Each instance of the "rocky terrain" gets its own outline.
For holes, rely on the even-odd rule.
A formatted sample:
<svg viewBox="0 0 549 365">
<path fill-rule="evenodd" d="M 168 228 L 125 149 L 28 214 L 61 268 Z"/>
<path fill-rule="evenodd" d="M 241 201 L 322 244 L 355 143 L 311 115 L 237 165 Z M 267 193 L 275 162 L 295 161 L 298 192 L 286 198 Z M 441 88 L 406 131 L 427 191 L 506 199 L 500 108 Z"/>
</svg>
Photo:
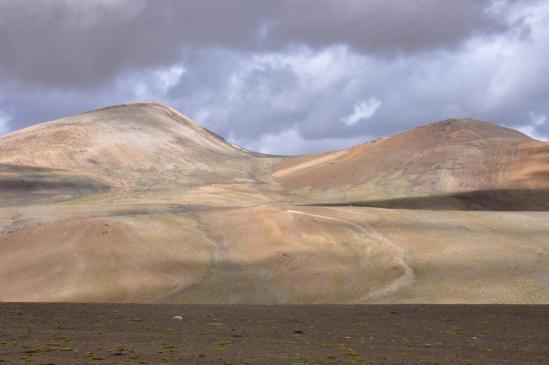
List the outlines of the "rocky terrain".
<svg viewBox="0 0 549 365">
<path fill-rule="evenodd" d="M 36 301 L 275 304 L 332 303 L 549 303 L 549 144 L 493 124 L 463 119 L 447 120 L 335 152 L 293 157 L 263 155 L 237 147 L 170 108 L 156 104 L 134 104 L 111 107 L 40 124 L 0 137 L 0 301 Z"/>
</svg>

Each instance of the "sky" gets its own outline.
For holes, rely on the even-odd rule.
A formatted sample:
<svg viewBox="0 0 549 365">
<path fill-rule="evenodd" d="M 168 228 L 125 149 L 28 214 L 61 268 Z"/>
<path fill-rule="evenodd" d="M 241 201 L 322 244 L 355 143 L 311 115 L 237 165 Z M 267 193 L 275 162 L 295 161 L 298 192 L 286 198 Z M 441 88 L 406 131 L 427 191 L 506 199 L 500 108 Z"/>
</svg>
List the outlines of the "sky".
<svg viewBox="0 0 549 365">
<path fill-rule="evenodd" d="M 0 0 L 0 135 L 41 122 L 110 105 L 137 102 L 157 102 L 171 106 L 203 126 L 246 148 L 266 153 L 297 154 L 339 149 L 444 119 L 466 117 L 493 122 L 519 130 L 537 139 L 549 139 L 549 0 L 150 0 Z"/>
</svg>

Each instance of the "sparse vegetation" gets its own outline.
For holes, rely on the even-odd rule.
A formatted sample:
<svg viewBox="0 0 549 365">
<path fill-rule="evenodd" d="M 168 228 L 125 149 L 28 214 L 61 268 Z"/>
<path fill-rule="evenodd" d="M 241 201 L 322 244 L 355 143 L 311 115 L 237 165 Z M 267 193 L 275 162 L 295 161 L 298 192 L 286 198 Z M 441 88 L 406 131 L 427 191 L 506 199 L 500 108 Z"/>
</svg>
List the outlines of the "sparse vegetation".
<svg viewBox="0 0 549 365">
<path fill-rule="evenodd" d="M 269 363 L 318 365 L 329 364 L 411 363 L 445 364 L 454 363 L 456 358 L 465 358 L 462 364 L 499 364 L 501 359 L 521 361 L 531 358 L 533 363 L 549 354 L 545 345 L 548 339 L 547 334 L 536 329 L 545 325 L 549 316 L 548 307 L 521 307 L 405 306 L 398 308 L 399 315 L 392 314 L 383 306 L 366 307 L 352 306 L 259 307 L 253 306 L 185 307 L 185 317 L 191 319 L 183 326 L 169 326 L 162 306 L 112 305 L 114 306 L 65 304 L 38 305 L 28 304 L 0 304 L 0 308 L 24 308 L 29 321 L 37 324 L 35 336 L 19 335 L 19 330 L 25 330 L 26 324 L 15 311 L 3 314 L 0 330 L 0 358 L 7 364 L 17 362 L 42 363 L 103 363 L 107 364 L 206 363 L 260 364 Z M 134 330 L 133 318 L 142 318 L 143 325 L 151 327 L 151 331 Z M 47 311 L 63 308 L 61 317 L 53 317 Z M 305 330 L 303 334 L 294 334 L 297 325 Z M 198 329 L 207 327 L 203 336 L 197 336 Z M 61 323 L 64 330 L 50 331 Z M 481 322 L 483 317 L 499 319 Z M 223 326 L 209 326 L 210 323 L 223 323 Z M 116 314 L 112 308 L 125 308 Z M 511 325 L 514 331 L 501 331 Z M 358 318 L 365 326 L 356 326 Z M 243 337 L 233 336 L 242 333 L 250 334 Z M 251 320 L 242 321 L 243 315 Z M 300 319 L 296 323 L 291 317 Z"/>
</svg>

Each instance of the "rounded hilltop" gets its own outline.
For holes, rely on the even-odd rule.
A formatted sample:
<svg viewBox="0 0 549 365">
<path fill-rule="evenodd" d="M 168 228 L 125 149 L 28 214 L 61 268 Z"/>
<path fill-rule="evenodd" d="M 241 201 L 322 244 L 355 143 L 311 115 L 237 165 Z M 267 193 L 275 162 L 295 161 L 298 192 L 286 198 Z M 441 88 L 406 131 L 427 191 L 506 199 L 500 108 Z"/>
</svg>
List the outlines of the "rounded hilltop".
<svg viewBox="0 0 549 365">
<path fill-rule="evenodd" d="M 402 133 L 361 144 L 351 148 L 328 153 L 306 156 L 287 161 L 279 165 L 274 175 L 280 183 L 288 189 L 318 192 L 318 197 L 335 201 L 350 201 L 422 196 L 468 191 L 520 188 L 536 186 L 549 187 L 549 180 L 531 171 L 548 171 L 549 165 L 540 156 L 547 156 L 548 152 L 540 150 L 544 145 L 517 131 L 494 124 L 470 119 L 450 119 L 418 127 Z M 525 164 L 531 166 L 530 170 L 524 170 Z"/>
<path fill-rule="evenodd" d="M 429 139 L 432 143 L 449 142 L 471 142 L 476 140 L 500 138 L 505 139 L 509 142 L 533 140 L 529 137 L 521 132 L 496 124 L 467 118 L 452 118 L 420 126 L 407 132 L 396 135 L 402 138 L 409 135 L 409 138 L 415 138 L 419 142 L 425 142 Z"/>
<path fill-rule="evenodd" d="M 245 155 L 246 151 L 228 143 L 213 133 L 199 126 L 188 118 L 171 108 L 164 105 L 151 103 L 138 103 L 112 106 L 83 113 L 40 124 L 11 133 L 0 139 L 0 163 L 4 163 L 63 168 L 92 168 L 105 167 L 158 168 L 179 165 L 185 166 L 192 162 L 222 158 L 226 156 L 235 157 Z"/>
</svg>

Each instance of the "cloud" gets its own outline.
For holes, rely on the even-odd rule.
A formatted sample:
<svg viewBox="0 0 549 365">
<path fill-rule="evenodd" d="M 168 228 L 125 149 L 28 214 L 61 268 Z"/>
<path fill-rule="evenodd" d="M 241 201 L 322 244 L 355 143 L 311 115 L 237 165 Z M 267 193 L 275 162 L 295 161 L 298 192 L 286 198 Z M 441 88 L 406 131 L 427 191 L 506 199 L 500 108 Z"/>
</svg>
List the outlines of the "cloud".
<svg viewBox="0 0 549 365">
<path fill-rule="evenodd" d="M 352 114 L 349 115 L 342 119 L 343 123 L 349 126 L 353 126 L 358 122 L 362 120 L 368 119 L 374 115 L 377 110 L 381 107 L 382 103 L 378 98 L 372 97 L 361 102 L 355 105 Z"/>
<path fill-rule="evenodd" d="M 333 150 L 345 148 L 351 145 L 356 145 L 364 142 L 364 137 L 362 136 L 347 138 L 327 138 L 319 140 L 305 140 L 296 129 L 289 129 L 282 132 L 262 135 L 259 139 L 251 142 L 242 141 L 240 144 L 238 140 L 234 141 L 250 150 L 268 154 L 285 155 L 297 155 L 309 152 L 313 152 Z"/>
<path fill-rule="evenodd" d="M 150 70 L 143 72 L 133 72 L 119 79 L 119 87 L 129 93 L 133 93 L 135 99 L 142 100 L 156 100 L 160 102 L 167 101 L 166 96 L 180 81 L 187 69 L 181 64 L 176 64 L 171 66 Z"/>
<path fill-rule="evenodd" d="M 251 142 L 266 134 L 276 134 L 294 128 L 307 140 L 321 139 L 333 133 L 333 122 L 339 120 L 357 98 L 353 90 L 341 91 L 353 77 L 352 66 L 362 64 L 361 58 L 349 53 L 348 47 L 335 46 L 313 52 L 305 47 L 294 47 L 283 52 L 257 53 L 250 56 L 236 51 L 223 49 L 208 49 L 196 53 L 187 59 L 188 71 L 182 78 L 178 86 L 170 92 L 170 103 L 214 131 L 229 138 L 236 138 L 246 143 Z"/>
<path fill-rule="evenodd" d="M 225 47 L 241 51 L 260 52 L 280 51 L 291 45 L 300 44 L 315 48 L 323 48 L 338 44 L 347 45 L 361 53 L 385 55 L 418 52 L 442 47 L 451 48 L 459 45 L 472 34 L 496 32 L 504 27 L 498 18 L 485 11 L 488 0 L 469 0 L 451 1 L 429 0 L 408 1 L 396 0 L 280 0 L 232 0 L 230 4 L 217 0 L 119 0 L 115 1 L 97 0 L 82 1 L 70 0 L 34 0 L 31 7 L 18 1 L 0 0 L 0 73 L 5 79 L 30 85 L 66 88 L 91 88 L 108 83 L 125 72 L 138 69 L 165 67 L 177 62 L 184 48 Z"/>
<path fill-rule="evenodd" d="M 530 117 L 532 121 L 532 124 L 518 127 L 517 129 L 527 135 L 535 139 L 542 140 L 548 140 L 549 136 L 543 134 L 538 131 L 546 126 L 547 116 L 548 115 L 530 112 Z"/>
<path fill-rule="evenodd" d="M 1 135 L 8 132 L 9 129 L 8 126 L 9 123 L 11 118 L 7 113 L 0 109 L 0 135 Z"/>
<path fill-rule="evenodd" d="M 459 44 L 474 33 L 489 33 L 500 30 L 506 26 L 486 10 L 491 1 L 477 0 L 445 1 L 435 0 L 404 1 L 400 0 L 371 0 L 367 1 L 355 0 L 286 0 L 282 15 L 272 28 L 271 35 L 271 42 L 276 45 L 282 45 L 290 41 L 319 46 L 326 46 L 334 44 L 346 44 L 360 53 L 379 54 L 410 53 L 437 48 L 450 48 Z"/>
<path fill-rule="evenodd" d="M 532 8 L 527 13 L 522 8 L 523 18 L 536 13 L 537 22 L 509 20 L 514 26 L 507 32 L 485 36 L 475 36 L 454 50 L 442 49 L 426 53 L 412 54 L 386 59 L 363 54 L 348 46 L 333 46 L 315 50 L 307 47 L 294 47 L 281 51 L 248 55 L 229 50 L 203 51 L 193 61 L 206 66 L 202 69 L 191 62 L 188 75 L 197 80 L 207 80 L 205 87 L 197 87 L 201 82 L 182 79 L 181 88 L 174 88 L 175 104 L 219 133 L 247 143 L 252 143 L 266 135 L 275 136 L 290 130 L 299 135 L 303 143 L 294 141 L 303 150 L 317 141 L 351 138 L 390 135 L 423 124 L 454 117 L 468 117 L 500 123 L 515 128 L 532 125 L 538 137 L 549 135 L 548 124 L 535 125 L 529 111 L 549 115 L 549 106 L 545 101 L 549 95 L 549 85 L 540 75 L 549 73 L 543 55 L 549 55 L 549 22 L 539 15 L 542 8 Z M 354 110 L 356 102 L 365 95 L 375 95 L 376 100 L 383 101 L 383 107 L 377 107 L 374 101 Z M 369 118 L 367 123 L 356 123 L 350 128 L 341 127 L 341 120 L 355 121 L 362 115 Z M 217 85 L 218 89 L 212 90 L 211 85 Z M 209 110 L 202 114 L 196 110 Z M 221 71 L 212 74 L 212 69 Z"/>
<path fill-rule="evenodd" d="M 549 113 L 549 84 L 542 75 L 549 74 L 549 1 L 469 1 L 449 2 L 425 0 L 410 2 L 396 1 L 316 0 L 314 8 L 309 0 L 245 2 L 250 6 L 235 0 L 229 8 L 225 2 L 209 0 L 184 2 L 163 0 L 152 2 L 143 0 L 110 2 L 65 0 L 37 1 L 34 7 L 16 6 L 17 2 L 0 0 L 0 84 L 3 98 L 0 107 L 9 111 L 11 130 L 35 123 L 108 105 L 138 101 L 155 101 L 168 104 L 239 145 L 268 153 L 292 154 L 341 148 L 446 118 L 467 117 L 495 122 L 524 131 L 536 138 L 549 138 L 549 122 L 542 121 Z"/>
</svg>

